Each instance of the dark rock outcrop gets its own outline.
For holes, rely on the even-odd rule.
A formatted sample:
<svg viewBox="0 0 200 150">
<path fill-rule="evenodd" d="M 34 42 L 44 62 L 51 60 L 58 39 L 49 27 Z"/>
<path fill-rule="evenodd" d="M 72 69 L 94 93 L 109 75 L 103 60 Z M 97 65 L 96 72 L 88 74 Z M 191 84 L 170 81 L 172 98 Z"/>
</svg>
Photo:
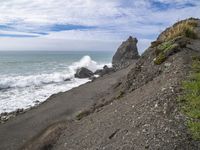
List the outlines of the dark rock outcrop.
<svg viewBox="0 0 200 150">
<path fill-rule="evenodd" d="M 103 68 L 103 69 L 96 70 L 94 74 L 101 76 L 105 75 L 106 74 L 110 74 L 108 73 L 114 72 L 114 68 L 109 68 L 106 64 Z"/>
<path fill-rule="evenodd" d="M 138 40 L 136 38 L 132 38 L 131 35 L 126 41 L 122 43 L 113 57 L 112 62 L 113 68 L 116 70 L 118 70 L 126 67 L 133 63 L 140 57 L 138 53 L 137 44 Z"/>
<path fill-rule="evenodd" d="M 84 67 L 77 69 L 75 76 L 77 78 L 89 78 L 93 76 L 93 72 L 88 69 Z"/>
</svg>

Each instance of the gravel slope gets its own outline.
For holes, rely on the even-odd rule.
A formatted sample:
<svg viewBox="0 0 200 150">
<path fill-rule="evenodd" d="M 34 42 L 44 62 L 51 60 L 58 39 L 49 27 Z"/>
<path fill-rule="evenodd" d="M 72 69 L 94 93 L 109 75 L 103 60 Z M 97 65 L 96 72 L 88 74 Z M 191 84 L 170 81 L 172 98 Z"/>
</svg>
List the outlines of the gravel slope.
<svg viewBox="0 0 200 150">
<path fill-rule="evenodd" d="M 128 92 L 122 97 L 79 121 L 71 123 L 60 137 L 56 144 L 52 145 L 54 150 L 78 150 L 82 149 L 93 150 L 130 150 L 137 149 L 135 150 L 151 149 L 153 150 L 158 149 L 167 150 L 171 149 L 188 150 L 198 150 L 200 147 L 200 143 L 192 140 L 185 124 L 185 117 L 180 112 L 177 101 L 177 97 L 180 91 L 180 87 L 181 81 L 187 76 L 192 56 L 197 54 L 187 49 L 179 53 L 168 59 L 166 63 L 171 63 L 170 67 L 166 67 L 160 68 L 161 72 L 160 75 L 155 77 L 144 85 L 142 85 L 136 89 Z"/>
</svg>

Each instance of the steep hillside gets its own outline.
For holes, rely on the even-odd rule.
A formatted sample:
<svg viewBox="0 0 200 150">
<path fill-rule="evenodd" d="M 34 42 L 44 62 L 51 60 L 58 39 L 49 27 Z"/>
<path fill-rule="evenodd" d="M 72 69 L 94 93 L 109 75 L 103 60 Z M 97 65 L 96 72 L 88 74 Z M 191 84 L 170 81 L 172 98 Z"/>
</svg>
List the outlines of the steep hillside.
<svg viewBox="0 0 200 150">
<path fill-rule="evenodd" d="M 133 150 L 154 149 L 171 150 L 175 149 L 184 150 L 196 150 L 200 149 L 200 143 L 197 138 L 200 132 L 198 124 L 199 122 L 199 117 L 190 116 L 183 110 L 189 106 L 188 102 L 186 106 L 187 98 L 183 96 L 191 91 L 183 87 L 183 81 L 188 82 L 190 74 L 194 69 L 199 69 L 198 67 L 193 68 L 194 60 L 199 60 L 200 52 L 200 20 L 191 18 L 177 23 L 172 27 L 163 32 L 158 38 L 145 52 L 138 60 L 136 64 L 128 67 L 133 69 L 112 87 L 109 92 L 101 96 L 95 105 L 91 108 L 77 114 L 77 119 L 68 123 L 66 129 L 63 130 L 61 136 L 53 142 L 46 142 L 40 149 L 71 150 L 78 150 L 82 149 L 95 150 Z M 33 140 L 33 142 L 26 145 L 25 149 L 34 149 L 38 140 Z M 199 104 L 199 99 L 197 99 L 197 107 Z M 188 121 L 192 122 L 188 126 Z M 199 86 L 197 89 L 199 95 Z M 198 81 L 195 77 L 194 81 Z M 200 70 L 195 71 L 199 73 Z"/>
</svg>

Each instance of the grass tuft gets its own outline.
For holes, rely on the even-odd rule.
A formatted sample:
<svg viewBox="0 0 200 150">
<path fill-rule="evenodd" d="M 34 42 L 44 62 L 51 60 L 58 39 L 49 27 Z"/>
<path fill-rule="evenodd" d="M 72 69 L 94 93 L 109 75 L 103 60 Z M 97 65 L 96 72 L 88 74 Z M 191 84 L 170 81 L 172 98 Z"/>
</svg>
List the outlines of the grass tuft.
<svg viewBox="0 0 200 150">
<path fill-rule="evenodd" d="M 122 98 L 125 93 L 124 91 L 119 91 L 118 96 L 117 94 L 116 99 L 118 99 Z"/>
<path fill-rule="evenodd" d="M 200 140 L 200 122 L 197 122 L 189 121 L 188 124 L 187 124 L 190 130 L 190 131 L 192 134 L 193 139 L 198 140 Z"/>
<path fill-rule="evenodd" d="M 156 58 L 155 57 L 154 64 L 159 65 L 163 63 L 167 58 L 164 53 L 161 52 L 161 54 L 160 52 Z"/>
<path fill-rule="evenodd" d="M 163 63 L 168 57 L 170 55 L 177 51 L 177 50 L 179 46 L 178 44 L 174 43 L 175 42 L 171 40 L 169 41 L 164 42 L 158 46 L 157 47 L 155 51 L 156 57 L 154 61 L 154 64 L 159 65 Z"/>
<path fill-rule="evenodd" d="M 85 117 L 91 114 L 91 111 L 89 110 L 85 110 L 80 112 L 76 115 L 76 119 L 79 120 L 80 120 Z"/>
</svg>

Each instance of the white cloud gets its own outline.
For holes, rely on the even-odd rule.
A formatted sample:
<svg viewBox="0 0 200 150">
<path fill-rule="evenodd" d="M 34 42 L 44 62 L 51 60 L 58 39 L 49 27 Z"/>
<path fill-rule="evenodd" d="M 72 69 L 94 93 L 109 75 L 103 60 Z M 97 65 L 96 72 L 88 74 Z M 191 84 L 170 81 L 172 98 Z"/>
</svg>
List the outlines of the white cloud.
<svg viewBox="0 0 200 150">
<path fill-rule="evenodd" d="M 99 1 L 95 0 L 58 0 L 47 0 L 49 1 L 43 0 L 9 0 L 5 1 L 1 1 L 0 4 L 0 13 L 2 16 L 0 22 L 1 23 L 16 21 L 22 21 L 26 23 L 41 24 L 64 23 L 75 24 L 94 25 L 99 24 L 102 20 L 103 22 L 106 17 L 111 17 L 118 14 L 117 5 L 117 1 L 112 0 L 108 1 L 104 0 Z"/>
<path fill-rule="evenodd" d="M 138 36 L 140 42 L 139 46 L 141 50 L 145 49 L 150 41 L 154 39 L 157 34 L 176 21 L 189 17 L 200 17 L 200 0 L 153 0 L 155 1 L 170 4 L 174 4 L 182 5 L 186 3 L 191 3 L 197 6 L 192 7 L 185 7 L 178 9 L 173 8 L 157 11 L 151 8 L 151 0 L 83 0 L 11 0 L 6 0 L 4 1 L 0 1 L 0 25 L 11 24 L 16 29 L 13 31 L 4 31 L 0 30 L 0 34 L 35 34 L 37 33 L 26 33 L 30 31 L 39 32 L 47 32 L 50 34 L 44 35 L 38 38 L 25 38 L 21 39 L 15 38 L 0 38 L 5 43 L 0 42 L 0 50 L 11 49 L 16 49 L 18 50 L 23 49 L 31 50 L 43 48 L 44 49 L 56 49 L 56 46 L 52 45 L 53 41 L 59 41 L 63 48 L 69 46 L 70 41 L 70 48 L 80 50 L 87 46 L 88 49 L 101 49 L 97 47 L 99 46 L 106 50 L 106 45 L 113 51 L 119 42 L 120 41 L 126 39 L 129 35 Z M 96 28 L 85 30 L 75 30 L 56 32 L 51 32 L 47 31 L 45 27 L 57 24 L 69 24 L 89 26 L 98 26 Z M 77 41 L 84 46 L 77 47 L 76 42 L 71 42 L 72 41 Z M 14 45 L 10 45 L 11 42 L 16 44 Z M 97 42 L 96 48 L 94 42 Z M 117 44 L 112 46 L 107 45 Z M 105 45 L 100 45 L 100 43 Z"/>
</svg>

